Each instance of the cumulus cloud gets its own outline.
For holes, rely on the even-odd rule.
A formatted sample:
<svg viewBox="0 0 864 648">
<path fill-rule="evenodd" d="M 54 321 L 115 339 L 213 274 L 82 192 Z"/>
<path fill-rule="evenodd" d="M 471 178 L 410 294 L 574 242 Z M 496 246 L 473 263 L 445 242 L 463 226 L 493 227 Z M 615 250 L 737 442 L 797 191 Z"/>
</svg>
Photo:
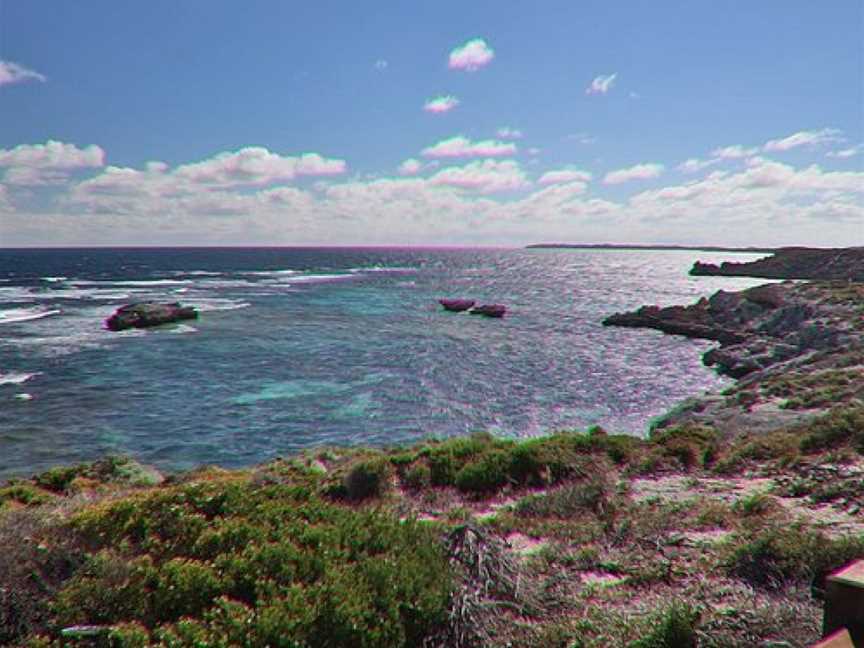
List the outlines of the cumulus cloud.
<svg viewBox="0 0 864 648">
<path fill-rule="evenodd" d="M 841 141 L 839 129 L 825 128 L 819 130 L 801 131 L 781 139 L 770 140 L 763 146 L 763 150 L 767 152 L 783 152 L 795 148 L 804 146 L 811 147 Z"/>
<path fill-rule="evenodd" d="M 588 87 L 585 92 L 589 95 L 600 94 L 604 95 L 608 93 L 614 85 L 617 77 L 617 72 L 609 75 L 600 75 L 595 78 Z"/>
<path fill-rule="evenodd" d="M 423 167 L 422 162 L 414 158 L 410 158 L 402 162 L 402 163 L 399 167 L 399 173 L 406 176 L 415 175 L 421 171 Z"/>
<path fill-rule="evenodd" d="M 708 160 L 704 160 L 697 158 L 689 158 L 678 166 L 677 169 L 685 173 L 696 173 L 720 162 L 721 160 L 716 158 Z"/>
<path fill-rule="evenodd" d="M 462 167 L 447 167 L 434 174 L 429 180 L 432 185 L 443 185 L 487 193 L 492 193 L 522 189 L 528 185 L 527 178 L 516 162 L 512 160 L 499 161 L 489 159 L 480 161 L 474 161 Z"/>
<path fill-rule="evenodd" d="M 43 82 L 47 80 L 45 76 L 35 71 L 13 62 L 0 60 L 0 86 L 20 83 L 33 80 Z"/>
<path fill-rule="evenodd" d="M 621 169 L 610 172 L 605 175 L 603 182 L 608 185 L 624 183 L 633 180 L 642 180 L 655 178 L 661 175 L 664 170 L 664 165 L 655 163 L 649 163 L 645 164 L 638 164 L 631 167 Z"/>
<path fill-rule="evenodd" d="M 864 144 L 859 144 L 859 145 L 839 150 L 829 151 L 826 155 L 827 157 L 844 159 L 856 156 L 864 149 Z"/>
<path fill-rule="evenodd" d="M 345 171 L 344 162 L 312 154 L 285 157 L 255 146 L 172 167 L 156 160 L 135 168 L 101 166 L 86 180 L 68 178 L 45 193 L 0 182 L 0 239 L 9 244 L 229 244 L 422 244 L 521 243 L 549 240 L 609 241 L 610 232 L 619 241 L 784 245 L 840 245 L 859 240 L 864 214 L 864 171 L 828 171 L 816 165 L 796 166 L 753 155 L 743 147 L 716 148 L 712 162 L 741 161 L 693 181 L 622 187 L 618 199 L 602 200 L 593 195 L 590 172 L 566 166 L 546 170 L 533 185 L 516 160 L 491 157 L 455 161 L 512 142 L 475 142 L 463 138 L 446 148 L 452 155 L 409 158 L 398 168 L 405 177 L 349 178 L 334 176 Z M 28 162 L 32 166 L 4 166 L 5 170 L 36 168 L 33 164 L 55 165 L 54 172 L 63 173 L 63 165 L 102 163 L 104 153 L 57 143 L 0 151 L 5 161 Z M 641 164 L 600 176 L 606 183 L 655 176 L 664 170 L 659 164 Z M 320 173 L 327 181 L 297 185 L 292 181 Z"/>
<path fill-rule="evenodd" d="M 498 157 L 514 155 L 517 151 L 516 145 L 512 143 L 493 140 L 472 141 L 464 136 L 456 136 L 441 141 L 430 147 L 424 149 L 420 152 L 424 157 L 437 158 L 488 157 Z"/>
<path fill-rule="evenodd" d="M 449 112 L 460 104 L 460 101 L 455 96 L 449 95 L 441 96 L 429 100 L 424 104 L 423 109 L 427 112 L 435 114 L 441 114 Z"/>
<path fill-rule="evenodd" d="M 575 182 L 586 183 L 590 182 L 593 176 L 589 172 L 573 169 L 561 169 L 548 171 L 542 175 L 538 181 L 539 185 L 560 184 Z"/>
<path fill-rule="evenodd" d="M 499 128 L 496 133 L 497 136 L 502 139 L 520 139 L 523 137 L 523 133 L 520 130 L 504 126 L 506 127 Z"/>
<path fill-rule="evenodd" d="M 6 150 L 0 149 L 0 167 L 6 167 L 4 181 L 9 184 L 26 185 L 54 184 L 64 181 L 69 173 L 78 169 L 100 167 L 104 165 L 104 152 L 99 146 L 91 145 L 82 149 L 75 145 L 52 140 L 48 140 L 45 144 L 22 145 Z"/>
<path fill-rule="evenodd" d="M 306 153 L 297 157 L 276 155 L 263 147 L 247 147 L 234 152 L 224 152 L 204 161 L 179 166 L 174 172 L 177 177 L 196 183 L 218 186 L 253 185 L 262 185 L 282 181 L 290 181 L 299 176 L 323 176 L 338 175 L 344 173 L 347 167 L 344 160 L 325 158 L 316 153 Z"/>
<path fill-rule="evenodd" d="M 493 60 L 495 53 L 482 38 L 476 38 L 468 41 L 462 45 L 457 47 L 452 50 L 449 56 L 449 69 L 469 71 L 471 72 L 479 70 L 487 65 Z"/>
<path fill-rule="evenodd" d="M 754 155 L 758 152 L 758 148 L 748 148 L 741 145 L 733 145 L 715 149 L 711 153 L 711 155 L 722 160 L 746 158 Z"/>
</svg>

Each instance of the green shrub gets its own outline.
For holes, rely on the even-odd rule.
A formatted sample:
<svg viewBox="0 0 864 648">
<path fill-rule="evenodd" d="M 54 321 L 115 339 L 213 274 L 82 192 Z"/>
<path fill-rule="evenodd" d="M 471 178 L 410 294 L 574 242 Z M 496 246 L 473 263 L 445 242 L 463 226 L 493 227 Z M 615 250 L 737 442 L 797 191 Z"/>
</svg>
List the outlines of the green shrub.
<svg viewBox="0 0 864 648">
<path fill-rule="evenodd" d="M 229 481 L 182 484 L 90 508 L 73 517 L 65 532 L 93 550 L 86 562 L 56 595 L 46 627 L 52 632 L 72 624 L 108 625 L 112 645 L 223 646 L 243 645 L 352 646 L 373 647 L 418 645 L 444 621 L 451 590 L 451 571 L 439 539 L 430 528 L 410 519 L 402 521 L 378 511 L 345 507 L 315 496 L 308 488 L 277 484 L 260 485 Z"/>
<path fill-rule="evenodd" d="M 406 470 L 403 479 L 403 483 L 409 488 L 415 490 L 421 490 L 431 485 L 432 481 L 432 472 L 429 466 L 424 463 L 417 463 Z"/>
<path fill-rule="evenodd" d="M 697 644 L 697 638 L 696 629 L 700 615 L 699 611 L 686 603 L 674 602 L 664 611 L 656 616 L 650 623 L 650 628 L 647 634 L 641 638 L 628 644 L 628 648 L 695 648 Z"/>
<path fill-rule="evenodd" d="M 597 514 L 601 513 L 606 508 L 609 494 L 607 485 L 603 480 L 594 479 L 578 484 L 565 486 L 541 495 L 532 495 L 522 499 L 515 506 L 515 514 L 524 517 L 555 517 L 563 519 L 572 517 L 582 512 L 587 511 Z"/>
<path fill-rule="evenodd" d="M 345 497 L 350 500 L 358 501 L 374 497 L 380 497 L 389 489 L 392 472 L 391 465 L 384 456 L 361 460 L 349 468 L 342 481 Z"/>
<path fill-rule="evenodd" d="M 456 487 L 461 491 L 480 493 L 496 490 L 510 482 L 510 471 L 512 460 L 512 455 L 506 451 L 498 450 L 485 453 L 476 461 L 464 465 L 457 473 L 454 480 Z"/>
<path fill-rule="evenodd" d="M 821 450 L 834 448 L 845 443 L 851 443 L 859 453 L 864 453 L 864 406 L 857 405 L 845 407 L 839 407 L 816 419 L 799 431 L 803 436 L 800 443 L 801 451 L 808 453 L 817 452 Z"/>
<path fill-rule="evenodd" d="M 15 502 L 29 506 L 36 506 L 46 503 L 53 498 L 43 491 L 27 484 L 14 484 L 0 489 L 0 510 L 8 502 Z"/>
<path fill-rule="evenodd" d="M 714 428 L 695 424 L 685 424 L 652 432 L 651 437 L 653 444 L 661 449 L 665 455 L 677 460 L 683 468 L 704 467 L 710 466 L 717 456 L 719 448 L 719 434 Z"/>
<path fill-rule="evenodd" d="M 73 467 L 59 467 L 51 469 L 34 477 L 34 482 L 39 486 L 56 493 L 63 493 L 68 489 L 74 479 L 84 472 L 85 466 L 75 466 Z"/>
<path fill-rule="evenodd" d="M 753 586 L 766 589 L 779 589 L 789 583 L 812 581 L 856 558 L 864 557 L 864 537 L 846 537 L 832 540 L 798 523 L 784 526 L 770 525 L 754 531 L 744 531 L 731 540 L 723 566 L 728 574 L 739 578 Z"/>
</svg>

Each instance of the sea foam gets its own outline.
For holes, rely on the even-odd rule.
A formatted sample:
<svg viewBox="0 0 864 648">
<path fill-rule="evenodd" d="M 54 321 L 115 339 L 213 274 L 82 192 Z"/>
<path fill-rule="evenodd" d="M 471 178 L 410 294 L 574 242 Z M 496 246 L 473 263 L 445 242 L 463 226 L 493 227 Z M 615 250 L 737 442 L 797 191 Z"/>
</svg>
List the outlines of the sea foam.
<svg viewBox="0 0 864 648">
<path fill-rule="evenodd" d="M 50 310 L 46 310 L 30 308 L 17 308 L 15 309 L 0 310 L 0 324 L 16 323 L 28 321 L 42 318 L 61 313 L 59 309 Z"/>
</svg>

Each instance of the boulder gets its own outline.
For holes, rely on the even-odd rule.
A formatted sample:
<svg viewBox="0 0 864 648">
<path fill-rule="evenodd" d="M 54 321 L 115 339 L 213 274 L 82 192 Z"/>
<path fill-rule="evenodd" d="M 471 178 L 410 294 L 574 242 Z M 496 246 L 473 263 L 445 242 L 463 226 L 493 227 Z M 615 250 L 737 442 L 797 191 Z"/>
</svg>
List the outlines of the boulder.
<svg viewBox="0 0 864 648">
<path fill-rule="evenodd" d="M 471 309 L 476 303 L 474 300 L 462 299 L 439 299 L 439 302 L 446 310 L 454 312 L 462 312 Z"/>
<path fill-rule="evenodd" d="M 183 320 L 194 319 L 198 318 L 198 311 L 193 307 L 183 306 L 179 303 L 170 303 L 140 302 L 142 303 L 129 304 L 121 307 L 105 321 L 106 327 L 112 331 L 120 331 L 131 328 L 145 328 Z"/>
<path fill-rule="evenodd" d="M 475 315 L 483 315 L 489 317 L 499 318 L 503 317 L 506 312 L 506 306 L 499 304 L 489 304 L 487 305 L 482 305 L 474 307 L 470 310 L 470 314 Z"/>
</svg>

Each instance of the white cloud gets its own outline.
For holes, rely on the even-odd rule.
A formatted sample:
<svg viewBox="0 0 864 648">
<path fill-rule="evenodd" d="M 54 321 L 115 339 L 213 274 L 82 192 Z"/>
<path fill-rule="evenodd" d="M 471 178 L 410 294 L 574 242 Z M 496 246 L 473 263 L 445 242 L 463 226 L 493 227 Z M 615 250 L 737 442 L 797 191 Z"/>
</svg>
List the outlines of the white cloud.
<svg viewBox="0 0 864 648">
<path fill-rule="evenodd" d="M 592 174 L 588 172 L 575 169 L 561 169 L 548 171 L 542 175 L 538 181 L 539 185 L 560 184 L 575 182 L 586 183 L 590 182 L 592 178 Z"/>
<path fill-rule="evenodd" d="M 424 111 L 436 114 L 441 114 L 449 112 L 460 104 L 459 99 L 451 95 L 447 95 L 445 96 L 439 96 L 426 102 L 423 107 Z"/>
<path fill-rule="evenodd" d="M 856 156 L 864 150 L 864 143 L 847 148 L 838 150 L 830 151 L 826 154 L 827 157 L 844 159 Z"/>
<path fill-rule="evenodd" d="M 716 158 L 725 160 L 730 159 L 738 159 L 753 156 L 758 152 L 758 148 L 747 148 L 740 145 L 733 145 L 715 149 L 710 154 Z"/>
<path fill-rule="evenodd" d="M 24 82 L 31 80 L 43 82 L 47 80 L 44 75 L 13 62 L 0 60 L 0 86 Z"/>
<path fill-rule="evenodd" d="M 12 149 L 4 150 L 0 149 L 0 167 L 7 167 L 3 180 L 8 184 L 29 185 L 56 184 L 64 181 L 70 172 L 80 169 L 100 167 L 104 165 L 104 151 L 98 146 L 92 145 L 82 149 L 74 145 L 52 140 L 48 140 L 45 144 L 27 145 L 20 145 Z"/>
<path fill-rule="evenodd" d="M 514 155 L 517 151 L 516 144 L 492 140 L 486 140 L 474 142 L 463 136 L 456 136 L 441 141 L 430 147 L 424 149 L 420 152 L 424 157 L 439 158 L 484 157 L 497 157 Z"/>
<path fill-rule="evenodd" d="M 762 245 L 860 245 L 864 208 L 864 171 L 828 171 L 816 165 L 798 167 L 758 156 L 738 157 L 736 148 L 715 149 L 712 163 L 743 161 L 693 181 L 667 184 L 655 181 L 643 192 L 637 184 L 619 188 L 622 197 L 604 201 L 593 195 L 589 171 L 565 166 L 546 170 L 533 185 L 516 160 L 486 158 L 456 163 L 454 159 L 513 144 L 504 141 L 474 142 L 464 138 L 445 148 L 450 155 L 409 158 L 399 168 L 406 177 L 332 177 L 306 186 L 292 183 L 305 174 L 345 172 L 344 162 L 315 154 L 283 156 L 253 147 L 178 166 L 152 161 L 137 168 L 93 167 L 88 180 L 61 178 L 64 168 L 40 168 L 45 173 L 57 173 L 57 183 L 49 192 L 0 184 L 0 239 L 6 244 L 312 244 L 519 244 L 544 240 L 749 244 Z M 58 166 L 100 162 L 105 156 L 69 145 L 25 146 L 0 153 L 9 161 Z M 645 164 L 609 172 L 604 182 L 653 176 L 663 170 L 661 166 Z M 429 169 L 441 160 L 447 162 L 446 168 Z M 12 171 L 38 166 L 6 166 Z"/>
<path fill-rule="evenodd" d="M 566 135 L 564 139 L 570 141 L 574 141 L 580 144 L 586 145 L 595 143 L 598 140 L 593 136 L 586 132 L 578 132 Z"/>
<path fill-rule="evenodd" d="M 462 167 L 449 167 L 442 169 L 429 178 L 431 185 L 444 185 L 487 193 L 518 190 L 528 186 L 527 178 L 516 162 L 512 160 L 496 161 L 490 160 L 474 161 Z"/>
<path fill-rule="evenodd" d="M 595 78 L 588 87 L 585 92 L 589 95 L 598 94 L 602 94 L 604 95 L 608 93 L 614 85 L 617 77 L 617 72 L 609 75 L 600 75 Z"/>
<path fill-rule="evenodd" d="M 263 185 L 281 181 L 290 181 L 299 176 L 323 176 L 343 174 L 346 170 L 346 164 L 344 160 L 325 158 L 316 153 L 305 153 L 297 157 L 284 157 L 271 152 L 263 147 L 247 147 L 234 152 L 224 152 L 204 161 L 179 166 L 173 173 L 179 178 L 195 183 L 214 186 Z"/>
<path fill-rule="evenodd" d="M 496 133 L 497 137 L 504 139 L 521 139 L 523 135 L 522 131 L 512 128 L 504 126 L 506 127 L 499 128 Z"/>
<path fill-rule="evenodd" d="M 763 150 L 767 152 L 783 152 L 795 148 L 803 146 L 814 147 L 820 145 L 842 141 L 839 130 L 830 128 L 825 128 L 819 130 L 801 131 L 784 138 L 769 141 L 763 146 Z"/>
<path fill-rule="evenodd" d="M 416 159 L 411 158 L 402 162 L 399 168 L 399 173 L 406 176 L 415 175 L 421 171 L 423 167 L 423 163 Z"/>
<path fill-rule="evenodd" d="M 374 64 L 374 69 L 379 71 L 383 71 L 387 69 L 389 65 L 388 61 L 383 59 L 377 59 Z"/>
<path fill-rule="evenodd" d="M 454 69 L 468 71 L 476 71 L 489 64 L 495 56 L 494 52 L 483 39 L 477 38 L 468 41 L 462 45 L 457 47 L 452 50 L 449 56 L 449 68 Z"/>
<path fill-rule="evenodd" d="M 720 159 L 703 160 L 698 158 L 689 158 L 677 167 L 678 170 L 687 173 L 696 173 L 720 162 Z"/>
<path fill-rule="evenodd" d="M 605 175 L 603 180 L 604 184 L 618 184 L 634 180 L 641 180 L 655 178 L 661 175 L 664 170 L 664 165 L 655 163 L 648 163 L 644 164 L 638 164 L 631 167 L 621 169 L 610 172 Z"/>
</svg>

